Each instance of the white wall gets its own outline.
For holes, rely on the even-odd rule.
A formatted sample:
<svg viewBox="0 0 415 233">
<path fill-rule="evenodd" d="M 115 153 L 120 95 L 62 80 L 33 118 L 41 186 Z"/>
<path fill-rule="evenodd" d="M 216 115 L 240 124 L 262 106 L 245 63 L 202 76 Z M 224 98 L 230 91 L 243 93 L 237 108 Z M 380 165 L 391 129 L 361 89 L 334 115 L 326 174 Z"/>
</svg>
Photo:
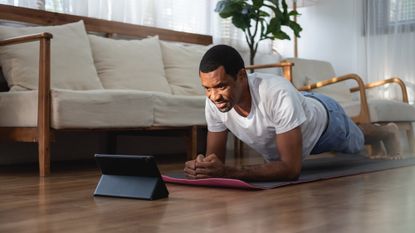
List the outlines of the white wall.
<svg viewBox="0 0 415 233">
<path fill-rule="evenodd" d="M 363 76 L 364 71 L 360 65 L 362 60 L 361 48 L 362 38 L 361 34 L 363 22 L 361 17 L 362 7 L 362 0 L 320 0 L 316 5 L 297 9 L 302 14 L 298 18 L 298 22 L 304 28 L 298 41 L 298 57 L 303 58 L 315 59 L 329 61 L 335 68 L 336 74 L 340 75 L 348 73 L 357 73 Z M 283 57 L 293 57 L 293 41 L 282 41 L 278 43 L 278 50 Z"/>
</svg>

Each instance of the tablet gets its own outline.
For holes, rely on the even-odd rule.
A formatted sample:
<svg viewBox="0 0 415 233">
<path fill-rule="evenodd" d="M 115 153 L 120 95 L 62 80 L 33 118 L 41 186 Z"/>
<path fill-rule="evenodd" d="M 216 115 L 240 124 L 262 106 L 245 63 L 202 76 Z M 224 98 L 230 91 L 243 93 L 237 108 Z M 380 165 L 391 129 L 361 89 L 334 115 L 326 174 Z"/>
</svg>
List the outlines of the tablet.
<svg viewBox="0 0 415 233">
<path fill-rule="evenodd" d="M 155 160 L 153 156 L 145 155 L 120 155 L 100 154 L 96 154 L 95 158 L 102 174 L 95 190 L 94 195 L 99 196 L 122 197 L 152 200 L 168 197 L 168 191 L 162 178 Z"/>
</svg>

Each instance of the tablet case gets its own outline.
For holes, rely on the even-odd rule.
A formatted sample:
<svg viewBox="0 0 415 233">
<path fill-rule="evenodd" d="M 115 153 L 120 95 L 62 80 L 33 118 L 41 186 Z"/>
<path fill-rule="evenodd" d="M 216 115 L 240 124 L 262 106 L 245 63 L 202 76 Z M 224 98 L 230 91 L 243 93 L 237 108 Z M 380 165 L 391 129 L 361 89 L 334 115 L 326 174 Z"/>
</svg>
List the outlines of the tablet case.
<svg viewBox="0 0 415 233">
<path fill-rule="evenodd" d="M 163 180 L 162 179 L 156 163 L 153 156 L 141 155 L 119 155 L 97 154 L 95 156 L 96 161 L 102 172 L 102 174 L 94 193 L 95 196 L 101 196 L 120 197 L 153 200 L 168 197 L 168 191 Z"/>
</svg>

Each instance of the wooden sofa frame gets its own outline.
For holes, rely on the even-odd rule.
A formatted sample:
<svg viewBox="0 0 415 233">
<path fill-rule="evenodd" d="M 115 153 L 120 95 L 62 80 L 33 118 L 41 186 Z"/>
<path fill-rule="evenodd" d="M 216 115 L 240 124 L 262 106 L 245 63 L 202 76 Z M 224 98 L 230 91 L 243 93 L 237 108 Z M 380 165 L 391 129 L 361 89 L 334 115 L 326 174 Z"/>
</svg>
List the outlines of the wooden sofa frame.
<svg viewBox="0 0 415 233">
<path fill-rule="evenodd" d="M 0 46 L 4 46 L 35 41 L 39 41 L 39 74 L 37 127 L 0 127 L 0 141 L 7 141 L 34 142 L 38 144 L 39 176 L 46 176 L 50 174 L 50 146 L 57 131 L 71 132 L 75 131 L 90 131 L 107 132 L 112 142 L 117 135 L 125 133 L 128 134 L 144 132 L 146 134 L 153 132 L 169 131 L 169 136 L 173 133 L 183 136 L 187 139 L 187 159 L 193 158 L 197 153 L 197 146 L 198 128 L 203 126 L 196 125 L 185 127 L 157 127 L 135 128 L 122 128 L 90 129 L 81 128 L 77 129 L 51 129 L 50 66 L 50 45 L 53 35 L 46 32 L 41 34 L 23 36 L 0 41 Z M 113 37 L 120 36 L 136 38 L 143 38 L 158 35 L 161 40 L 174 41 L 197 44 L 208 45 L 212 43 L 212 36 L 181 32 L 170 30 L 111 21 L 92 18 L 44 11 L 0 4 L 0 20 L 37 25 L 60 25 L 79 21 L 83 20 L 87 31 L 90 32 L 103 34 L 107 37 Z M 246 69 L 254 69 L 279 67 L 283 69 L 283 73 L 286 78 L 291 80 L 291 63 L 276 64 L 251 66 Z M 108 148 L 113 150 L 116 145 L 116 140 Z"/>
</svg>

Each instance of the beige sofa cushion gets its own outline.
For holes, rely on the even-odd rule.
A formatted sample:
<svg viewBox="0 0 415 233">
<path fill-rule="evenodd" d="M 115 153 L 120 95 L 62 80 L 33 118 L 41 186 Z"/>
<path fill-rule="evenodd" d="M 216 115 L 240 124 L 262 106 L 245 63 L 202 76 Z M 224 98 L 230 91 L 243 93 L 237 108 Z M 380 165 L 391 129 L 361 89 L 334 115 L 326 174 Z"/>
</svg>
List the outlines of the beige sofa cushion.
<svg viewBox="0 0 415 233">
<path fill-rule="evenodd" d="M 134 90 L 100 90 L 82 91 L 60 90 L 52 90 L 52 126 L 57 129 L 66 128 L 114 128 L 147 127 L 153 125 L 153 108 L 152 99 L 154 93 Z"/>
<path fill-rule="evenodd" d="M 371 120 L 371 122 L 402 122 L 415 121 L 415 107 L 409 104 L 399 101 L 383 99 L 368 99 L 369 112 Z M 360 101 L 352 101 L 354 102 L 349 102 L 342 105 L 348 116 L 352 117 L 358 115 L 361 109 L 360 106 Z"/>
<path fill-rule="evenodd" d="M 332 78 L 336 76 L 335 72 L 331 64 L 328 62 L 316 60 L 295 58 L 288 58 L 287 61 L 295 63 L 294 64 L 292 72 L 293 82 L 294 86 L 298 88 L 307 85 Z M 333 98 L 340 103 L 346 103 L 352 101 L 352 96 L 349 90 L 348 82 L 339 82 L 339 83 L 315 89 L 312 91 L 319 93 L 324 94 Z M 354 81 L 353 85 L 358 85 Z"/>
<path fill-rule="evenodd" d="M 202 96 L 190 96 L 168 95 L 159 93 L 161 94 L 154 95 L 153 104 L 154 102 L 154 126 L 178 126 L 201 125 L 206 125 L 205 115 L 204 113 L 206 97 Z"/>
<path fill-rule="evenodd" d="M 95 64 L 100 79 L 105 89 L 127 89 L 162 92 L 165 93 L 172 93 L 165 77 L 165 75 L 161 51 L 158 36 L 140 40 L 121 40 L 105 38 L 93 35 L 89 35 Z"/>
<path fill-rule="evenodd" d="M 254 63 L 255 64 L 272 64 L 279 63 L 281 60 L 281 55 L 277 53 L 269 53 L 257 52 L 255 56 Z M 255 72 L 266 73 L 275 74 L 281 76 L 282 74 L 282 69 L 280 68 L 264 68 L 262 69 L 256 69 Z M 249 51 L 241 51 L 240 53 L 244 61 L 245 65 L 246 66 L 250 65 L 250 55 Z"/>
<path fill-rule="evenodd" d="M 154 93 L 142 91 L 112 90 L 96 90 L 78 91 L 59 89 L 61 90 L 52 90 L 52 118 L 51 120 L 52 128 L 58 129 L 69 128 L 82 128 L 86 129 L 95 128 L 117 128 L 148 127 L 153 124 L 153 113 L 154 109 L 152 100 Z M 0 112 L 2 113 L 0 119 L 0 126 L 9 127 L 35 127 L 37 124 L 37 91 L 20 91 L 18 92 L 4 92 L 0 93 Z"/>
<path fill-rule="evenodd" d="M 178 95 L 204 95 L 204 91 L 199 78 L 199 65 L 202 57 L 209 47 L 200 45 L 187 45 L 161 41 L 161 47 L 163 56 L 163 60 L 167 79 L 171 87 L 173 94 Z"/>
<path fill-rule="evenodd" d="M 44 32 L 49 32 L 53 34 L 53 38 L 51 41 L 51 84 L 53 88 L 79 90 L 102 89 L 102 86 L 98 78 L 92 57 L 88 38 L 82 21 L 79 22 L 57 26 L 29 27 L 20 27 L 22 28 L 0 26 L 0 39 L 10 38 L 19 36 Z M 30 89 L 34 90 L 38 89 L 39 42 L 27 43 L 9 46 L 0 46 L 0 61 L 6 79 L 12 90 L 21 89 Z"/>
<path fill-rule="evenodd" d="M 399 101 L 383 99 L 368 99 L 368 103 L 371 121 L 372 122 L 385 122 L 393 121 L 397 122 L 402 121 L 415 121 L 415 107 L 409 104 Z"/>
<path fill-rule="evenodd" d="M 1 115 L 0 120 L 0 127 L 35 127 L 37 124 L 37 100 L 38 98 L 37 91 L 21 91 L 19 92 L 0 92 L 0 111 Z"/>
</svg>

